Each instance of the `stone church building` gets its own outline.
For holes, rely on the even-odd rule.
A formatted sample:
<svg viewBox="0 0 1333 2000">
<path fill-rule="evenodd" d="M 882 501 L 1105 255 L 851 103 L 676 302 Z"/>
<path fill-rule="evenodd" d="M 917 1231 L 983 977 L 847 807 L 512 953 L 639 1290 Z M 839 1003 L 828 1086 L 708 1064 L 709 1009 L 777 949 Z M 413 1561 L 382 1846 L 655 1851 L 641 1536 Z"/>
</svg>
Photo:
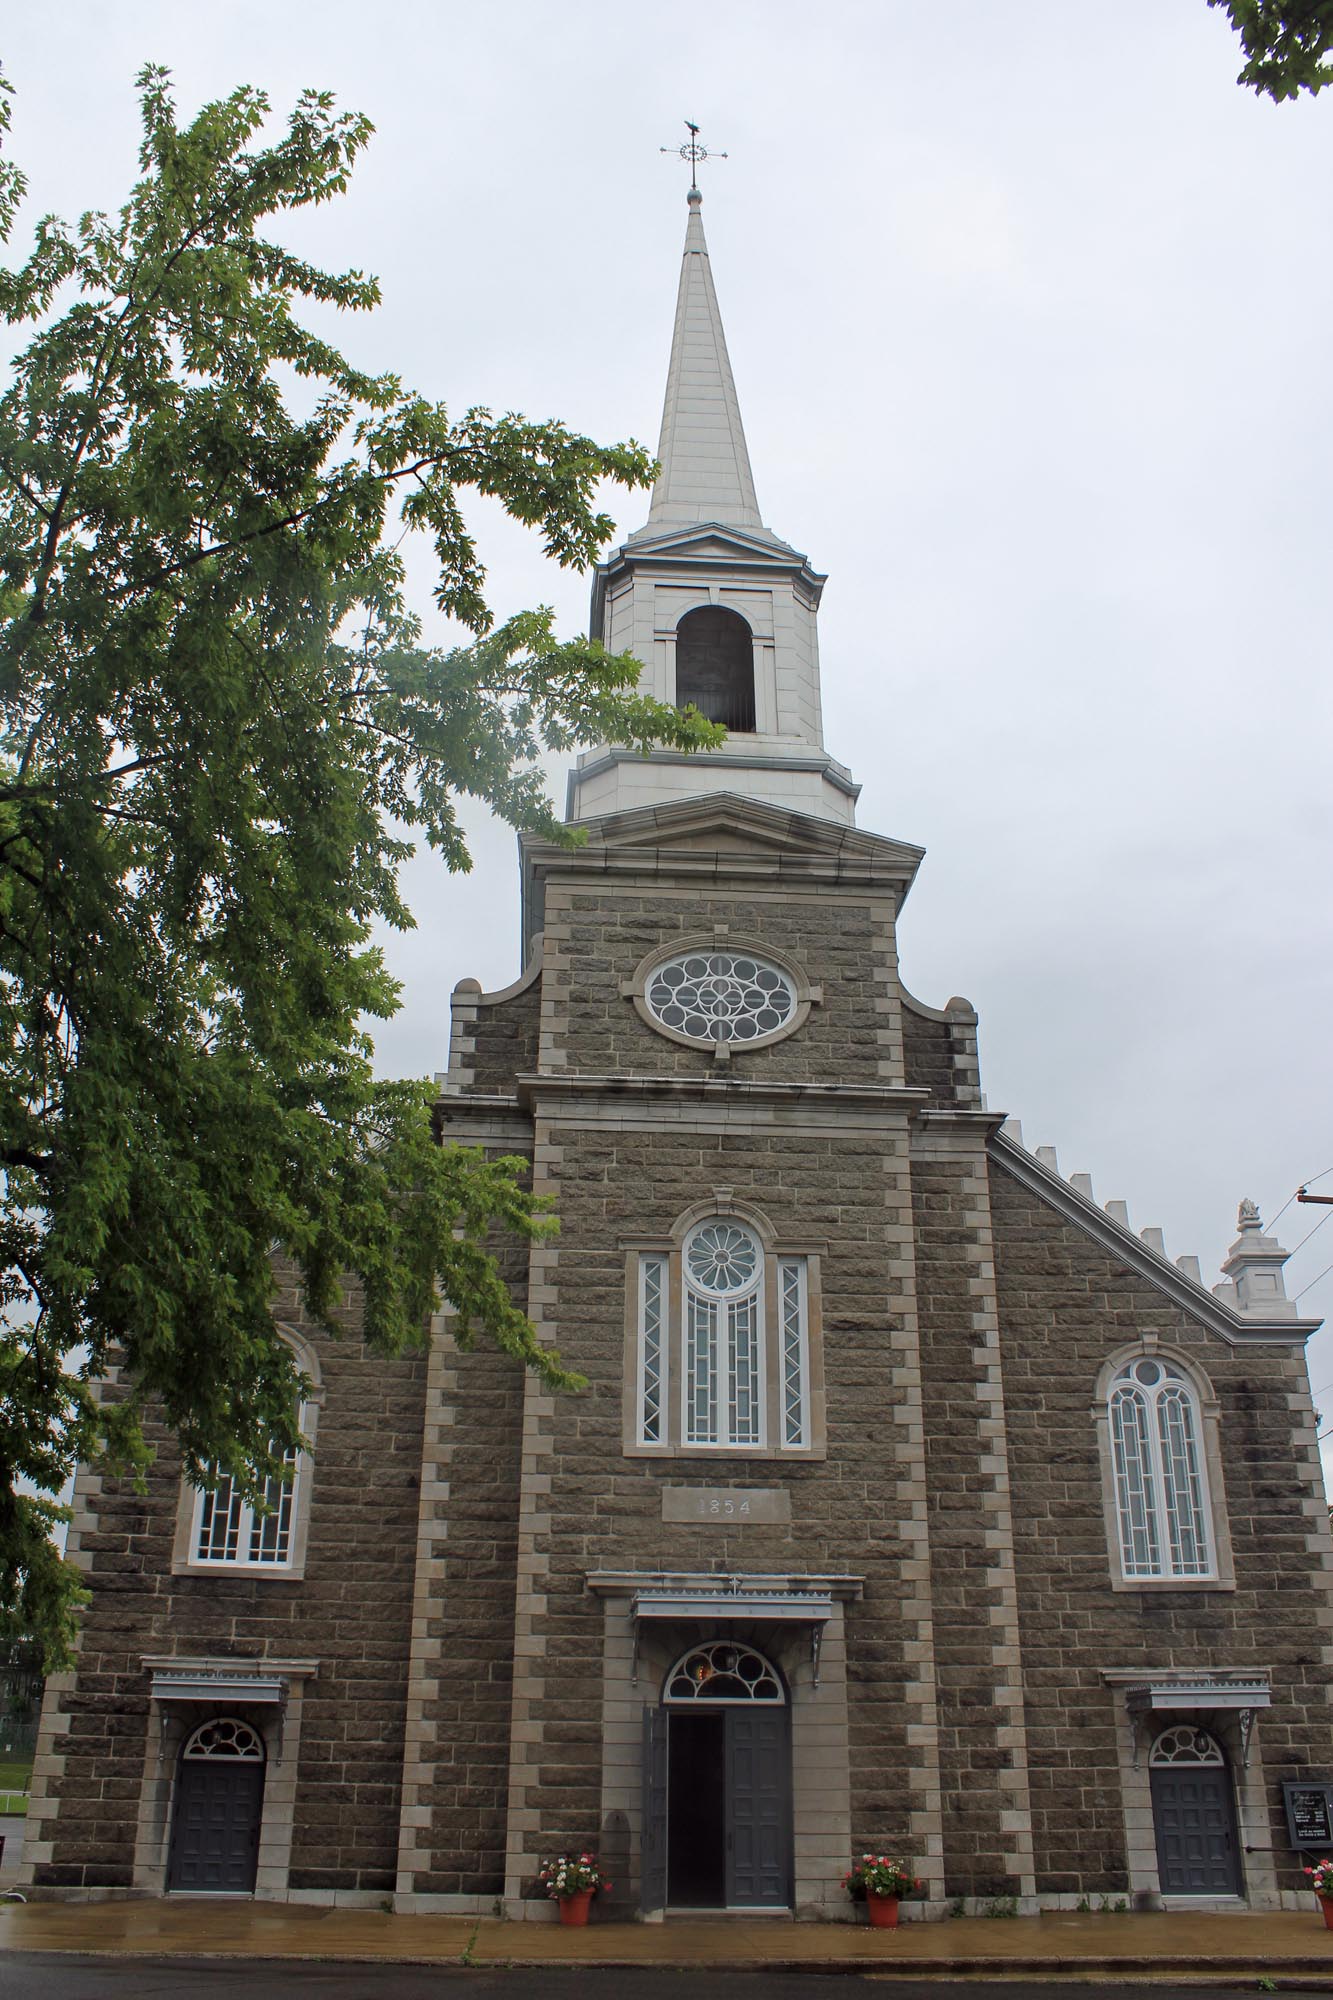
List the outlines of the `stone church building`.
<svg viewBox="0 0 1333 2000">
<path fill-rule="evenodd" d="M 913 1857 L 929 1893 L 909 1914 L 1012 1898 L 1025 1910 L 1103 1898 L 1274 1908 L 1303 1896 L 1300 1838 L 1333 1782 L 1333 1568 L 1300 1319 L 1283 1293 L 1283 1253 L 1246 1203 L 1222 1283 L 1207 1290 L 1192 1259 L 1177 1264 L 985 1106 L 972 1007 L 921 1003 L 901 984 L 894 930 L 922 851 L 855 825 L 857 783 L 823 744 L 816 623 L 824 577 L 763 522 L 752 478 L 695 191 L 692 195 L 650 517 L 596 572 L 592 632 L 643 661 L 644 687 L 727 723 L 725 747 L 697 757 L 602 748 L 578 758 L 567 803 L 585 845 L 522 842 L 524 969 L 505 991 L 459 986 L 438 1110 L 443 1139 L 530 1157 L 535 1187 L 559 1199 L 559 1238 L 501 1252 L 515 1294 L 589 1385 L 557 1397 L 496 1353 L 459 1354 L 442 1319 L 426 1354 L 386 1360 L 359 1345 L 354 1305 L 337 1340 L 307 1322 L 289 1285 L 276 1313 L 311 1382 L 305 1451 L 269 1514 L 183 1484 L 165 1438 L 147 1494 L 83 1476 L 71 1542 L 92 1587 L 77 1667 L 49 1685 L 27 1842 L 30 1882 L 46 1894 L 250 1892 L 265 1898 L 550 1916 L 532 1881 L 542 1859 L 571 1843 L 601 1851 L 620 1914 L 722 1909 L 849 1917 L 840 1876 L 864 1845 Z"/>
</svg>

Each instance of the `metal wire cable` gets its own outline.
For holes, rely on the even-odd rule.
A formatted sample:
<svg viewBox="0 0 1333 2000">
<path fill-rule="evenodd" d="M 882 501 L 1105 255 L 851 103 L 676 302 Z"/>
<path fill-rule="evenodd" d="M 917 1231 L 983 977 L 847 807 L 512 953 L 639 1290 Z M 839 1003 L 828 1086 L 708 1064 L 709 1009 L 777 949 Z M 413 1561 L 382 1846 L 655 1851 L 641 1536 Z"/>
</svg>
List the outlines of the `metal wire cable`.
<svg viewBox="0 0 1333 2000">
<path fill-rule="evenodd" d="M 1307 1188 L 1322 1179 L 1333 1173 L 1333 1166 L 1320 1173 L 1301 1182 L 1297 1191 L 1292 1194 L 1265 1226 L 1267 1231 L 1271 1231 L 1289 1207 L 1296 1201 L 1299 1188 Z"/>
<path fill-rule="evenodd" d="M 1333 1270 L 1333 1262 L 1320 1271 L 1317 1277 L 1304 1287 L 1301 1292 L 1294 1295 L 1294 1302 L 1296 1302 Z"/>
</svg>

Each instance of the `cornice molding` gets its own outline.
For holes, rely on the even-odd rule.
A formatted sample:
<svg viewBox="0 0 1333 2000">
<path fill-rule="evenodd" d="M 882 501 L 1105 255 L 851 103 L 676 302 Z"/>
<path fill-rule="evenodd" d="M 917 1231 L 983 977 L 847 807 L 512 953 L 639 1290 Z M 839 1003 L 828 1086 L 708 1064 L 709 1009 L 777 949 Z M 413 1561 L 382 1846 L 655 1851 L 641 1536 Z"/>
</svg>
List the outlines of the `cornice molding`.
<svg viewBox="0 0 1333 2000">
<path fill-rule="evenodd" d="M 860 797 L 861 785 L 852 778 L 846 767 L 826 752 L 810 751 L 793 754 L 775 752 L 730 750 L 697 752 L 654 750 L 645 753 L 623 746 L 611 746 L 588 762 L 572 767 L 566 786 L 571 799 L 577 787 L 621 763 L 735 769 L 819 773 L 835 789 L 854 800 Z"/>
<path fill-rule="evenodd" d="M 743 1079 L 711 1075 L 670 1076 L 543 1073 L 517 1076 L 517 1103 L 524 1111 L 533 1108 L 541 1097 L 567 1098 L 580 1095 L 676 1100 L 683 1103 L 724 1101 L 735 1104 L 847 1105 L 880 1109 L 886 1113 L 913 1114 L 927 1101 L 928 1091 L 879 1085 L 793 1082 Z"/>
</svg>

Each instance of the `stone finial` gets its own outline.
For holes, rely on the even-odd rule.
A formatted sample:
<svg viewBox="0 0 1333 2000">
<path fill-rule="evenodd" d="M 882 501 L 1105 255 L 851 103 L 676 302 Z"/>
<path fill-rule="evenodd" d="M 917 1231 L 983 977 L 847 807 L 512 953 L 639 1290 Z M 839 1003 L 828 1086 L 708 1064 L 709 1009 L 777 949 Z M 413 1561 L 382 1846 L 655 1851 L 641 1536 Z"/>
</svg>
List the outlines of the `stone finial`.
<svg viewBox="0 0 1333 2000">
<path fill-rule="evenodd" d="M 1186 1254 L 1176 1258 L 1175 1262 L 1178 1269 L 1196 1284 L 1202 1286 L 1203 1281 L 1200 1260 L 1198 1256 L 1193 1254 Z"/>
<path fill-rule="evenodd" d="M 1264 1233 L 1258 1205 L 1246 1197 L 1239 1205 L 1237 1221 L 1238 1235 L 1222 1266 L 1225 1282 L 1214 1287 L 1214 1294 L 1241 1314 L 1267 1319 L 1288 1319 L 1296 1316 L 1296 1304 L 1286 1298 L 1283 1269 L 1289 1254 L 1272 1237 Z"/>
<path fill-rule="evenodd" d="M 1151 1249 L 1164 1258 L 1166 1257 L 1166 1250 L 1163 1230 L 1158 1226 L 1147 1226 L 1139 1232 L 1141 1240 Z"/>
<path fill-rule="evenodd" d="M 1095 1198 L 1091 1175 L 1085 1172 L 1070 1174 L 1068 1183 L 1089 1202 L 1095 1205 Z"/>
<path fill-rule="evenodd" d="M 1056 1147 L 1047 1145 L 1040 1145 L 1036 1148 L 1035 1157 L 1049 1172 L 1058 1176 L 1060 1172 Z"/>
<path fill-rule="evenodd" d="M 1111 1219 L 1128 1231 L 1130 1224 L 1127 1202 L 1121 1199 L 1112 1199 L 1105 1203 L 1105 1211 Z"/>
</svg>

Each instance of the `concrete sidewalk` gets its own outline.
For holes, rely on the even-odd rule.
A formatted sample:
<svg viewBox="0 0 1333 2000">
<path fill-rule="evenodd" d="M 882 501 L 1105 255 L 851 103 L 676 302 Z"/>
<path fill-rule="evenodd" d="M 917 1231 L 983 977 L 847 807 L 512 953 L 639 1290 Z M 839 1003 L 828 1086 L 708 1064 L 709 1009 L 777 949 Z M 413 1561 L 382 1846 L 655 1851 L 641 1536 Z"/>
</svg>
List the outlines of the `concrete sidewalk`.
<svg viewBox="0 0 1333 2000">
<path fill-rule="evenodd" d="M 1253 1985 L 1260 1976 L 1333 1992 L 1333 1938 L 1312 1898 L 1309 1914 L 1060 1914 L 1001 1920 L 970 1918 L 905 1925 L 893 1933 L 851 1925 L 736 1919 L 645 1924 L 594 1921 L 585 1929 L 460 1917 L 411 1915 L 222 1899 L 174 1897 L 168 1900 L 0 1905 L 0 1949 L 140 1956 L 216 1956 L 503 1967 L 648 1966 L 889 1973 L 917 1978 L 1142 1979 Z"/>
</svg>

